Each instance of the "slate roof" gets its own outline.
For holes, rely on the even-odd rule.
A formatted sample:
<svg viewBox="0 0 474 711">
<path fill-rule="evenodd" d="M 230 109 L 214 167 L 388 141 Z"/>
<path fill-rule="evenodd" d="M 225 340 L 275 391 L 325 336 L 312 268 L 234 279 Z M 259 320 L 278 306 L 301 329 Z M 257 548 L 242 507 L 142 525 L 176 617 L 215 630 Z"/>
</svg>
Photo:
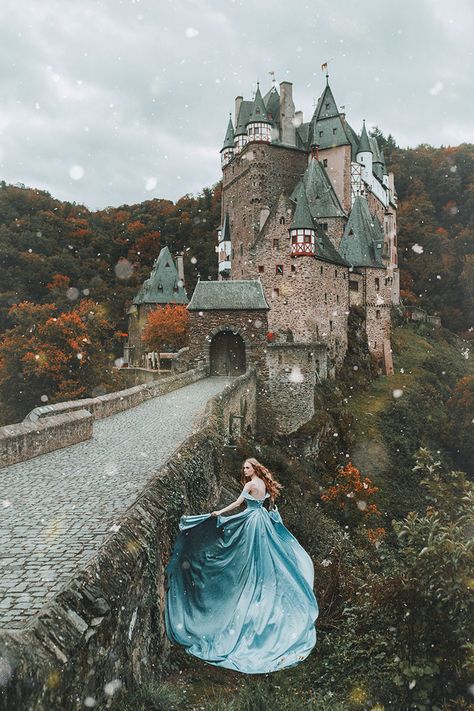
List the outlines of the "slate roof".
<svg viewBox="0 0 474 711">
<path fill-rule="evenodd" d="M 301 180 L 298 185 L 294 193 L 294 200 L 296 201 L 296 205 L 290 229 L 310 229 L 315 230 L 313 219 L 309 207 L 306 195 L 306 192 L 303 180 Z"/>
<path fill-rule="evenodd" d="M 221 150 L 228 148 L 234 148 L 234 129 L 231 116 L 230 115 L 227 129 L 224 140 L 223 146 Z"/>
<path fill-rule="evenodd" d="M 271 115 L 274 122 L 279 119 L 280 103 L 280 97 L 276 88 L 272 87 L 263 98 L 266 107 L 267 113 Z"/>
<path fill-rule="evenodd" d="M 133 304 L 137 305 L 142 304 L 166 304 L 171 303 L 184 304 L 188 304 L 188 298 L 184 286 L 179 284 L 179 278 L 177 269 L 168 247 L 166 246 L 162 248 L 158 257 L 155 261 L 153 267 L 150 277 L 146 280 L 133 300 Z"/>
<path fill-rule="evenodd" d="M 367 267 L 386 268 L 382 261 L 383 233 L 378 220 L 371 215 L 366 200 L 361 196 L 356 196 L 343 237 L 339 245 L 339 251 L 343 258 L 354 267 Z"/>
<path fill-rule="evenodd" d="M 237 119 L 234 134 L 235 136 L 248 133 L 246 128 L 253 106 L 253 101 L 242 101 L 240 106 L 239 115 Z"/>
<path fill-rule="evenodd" d="M 191 311 L 230 310 L 269 310 L 269 306 L 266 302 L 261 282 L 257 280 L 228 280 L 224 281 L 198 281 L 187 309 Z"/>
<path fill-rule="evenodd" d="M 247 123 L 258 122 L 272 123 L 267 116 L 267 110 L 262 97 L 260 90 L 259 85 L 257 85 L 257 89 L 253 103 L 251 113 L 248 119 Z"/>
<path fill-rule="evenodd" d="M 369 152 L 373 153 L 372 147 L 369 140 L 365 125 L 365 121 L 364 121 L 358 148 L 358 153 L 363 152 Z"/>
<path fill-rule="evenodd" d="M 220 240 L 218 241 L 229 241 L 231 240 L 230 231 L 230 223 L 227 212 L 224 217 L 224 220 L 222 225 L 220 229 L 221 229 Z"/>
<path fill-rule="evenodd" d="M 307 168 L 301 180 L 290 198 L 295 199 L 298 193 L 300 183 L 304 183 L 309 208 L 313 217 L 317 220 L 330 217 L 343 217 L 345 215 L 330 181 L 322 165 L 315 158 L 311 158 Z"/>
</svg>

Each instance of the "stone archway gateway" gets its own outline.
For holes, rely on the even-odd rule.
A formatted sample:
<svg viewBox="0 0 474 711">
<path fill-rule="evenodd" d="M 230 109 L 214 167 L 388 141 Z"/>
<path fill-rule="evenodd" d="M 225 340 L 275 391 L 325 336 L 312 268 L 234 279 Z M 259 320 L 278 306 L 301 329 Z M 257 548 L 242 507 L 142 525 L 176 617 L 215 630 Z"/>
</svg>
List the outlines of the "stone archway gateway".
<svg viewBox="0 0 474 711">
<path fill-rule="evenodd" d="M 229 375 L 231 376 L 243 374 L 246 370 L 246 362 L 245 343 L 241 336 L 237 333 L 230 330 L 224 330 L 215 334 L 212 339 L 210 345 L 210 375 Z"/>
</svg>

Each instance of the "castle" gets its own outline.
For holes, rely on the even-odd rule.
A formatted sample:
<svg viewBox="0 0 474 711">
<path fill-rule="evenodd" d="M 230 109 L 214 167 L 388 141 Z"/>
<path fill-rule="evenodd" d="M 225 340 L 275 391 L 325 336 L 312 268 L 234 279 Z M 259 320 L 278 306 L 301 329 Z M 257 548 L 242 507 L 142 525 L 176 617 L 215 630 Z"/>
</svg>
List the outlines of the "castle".
<svg viewBox="0 0 474 711">
<path fill-rule="evenodd" d="M 304 123 L 302 111 L 295 111 L 291 82 L 281 82 L 279 92 L 274 85 L 263 97 L 258 86 L 253 100 L 236 97 L 234 120 L 230 116 L 221 153 L 223 176 L 221 225 L 218 231 L 218 282 L 199 282 L 188 305 L 191 321 L 190 362 L 207 362 L 211 374 L 242 372 L 248 363 L 255 362 L 261 384 L 259 401 L 264 411 L 273 409 L 273 427 L 282 432 L 289 432 L 311 416 L 314 385 L 324 377 L 333 377 L 342 363 L 347 347 L 349 308 L 355 304 L 364 310 L 368 344 L 381 372 L 393 372 L 390 343 L 391 305 L 399 303 L 399 274 L 397 264 L 396 214 L 397 202 L 393 174 L 387 172 L 382 151 L 374 137 L 369 136 L 364 123 L 358 136 L 337 106 L 326 75 L 326 84 L 310 120 Z"/>
</svg>

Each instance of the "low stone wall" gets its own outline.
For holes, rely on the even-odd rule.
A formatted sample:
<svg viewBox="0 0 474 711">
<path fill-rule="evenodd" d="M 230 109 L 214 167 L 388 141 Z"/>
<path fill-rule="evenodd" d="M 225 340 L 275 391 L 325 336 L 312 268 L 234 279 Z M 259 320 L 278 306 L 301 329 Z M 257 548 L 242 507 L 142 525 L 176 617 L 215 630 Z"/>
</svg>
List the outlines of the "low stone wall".
<svg viewBox="0 0 474 711">
<path fill-rule="evenodd" d="M 0 427 L 0 467 L 27 460 L 36 456 L 77 443 L 92 437 L 92 419 L 102 419 L 138 405 L 147 400 L 170 392 L 206 377 L 207 371 L 204 366 L 182 373 L 166 377 L 152 383 L 139 386 L 93 398 L 87 398 L 38 407 L 31 411 L 22 423 Z M 84 410 L 92 417 L 85 418 Z M 84 413 L 78 418 L 80 412 Z"/>
<path fill-rule="evenodd" d="M 93 415 L 85 409 L 79 409 L 73 412 L 54 415 L 48 418 L 34 422 L 26 422 L 0 427 L 0 467 L 5 467 L 32 458 L 36 456 L 75 444 L 91 438 L 93 429 Z"/>
<path fill-rule="evenodd" d="M 227 425 L 234 410 L 245 410 L 243 425 L 255 423 L 255 374 L 253 370 L 235 380 L 219 395 L 209 401 L 199 430 L 185 441 L 149 483 L 146 490 L 131 506 L 118 522 L 117 531 L 111 535 L 85 569 L 78 571 L 58 595 L 19 633 L 0 632 L 0 710 L 57 711 L 75 711 L 104 703 L 115 690 L 118 698 L 121 687 L 129 687 L 158 680 L 161 668 L 169 662 L 170 645 L 164 627 L 165 569 L 178 529 L 179 518 L 184 513 L 206 512 L 216 507 L 223 487 L 235 488 L 235 482 L 228 482 L 222 463 L 222 453 L 228 436 Z"/>
</svg>

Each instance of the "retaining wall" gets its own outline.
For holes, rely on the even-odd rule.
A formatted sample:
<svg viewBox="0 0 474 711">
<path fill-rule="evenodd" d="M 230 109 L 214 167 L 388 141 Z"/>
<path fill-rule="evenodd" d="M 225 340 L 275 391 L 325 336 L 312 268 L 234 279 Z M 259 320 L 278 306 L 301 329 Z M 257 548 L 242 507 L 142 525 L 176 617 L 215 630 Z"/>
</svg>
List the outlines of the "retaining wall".
<svg viewBox="0 0 474 711">
<path fill-rule="evenodd" d="M 235 488 L 236 483 L 231 481 L 223 470 L 222 455 L 228 434 L 227 425 L 233 412 L 245 410 L 243 425 L 255 425 L 255 372 L 251 371 L 235 380 L 220 394 L 209 401 L 197 432 L 182 443 L 164 467 L 158 470 L 142 494 L 121 517 L 118 530 L 109 537 L 86 568 L 76 573 L 62 591 L 35 616 L 21 632 L 0 632 L 0 711 L 75 711 L 104 703 L 108 698 L 105 690 L 119 689 L 158 679 L 162 668 L 169 662 L 170 647 L 164 628 L 165 568 L 176 536 L 180 515 L 209 511 L 216 507 L 223 487 Z"/>
</svg>

